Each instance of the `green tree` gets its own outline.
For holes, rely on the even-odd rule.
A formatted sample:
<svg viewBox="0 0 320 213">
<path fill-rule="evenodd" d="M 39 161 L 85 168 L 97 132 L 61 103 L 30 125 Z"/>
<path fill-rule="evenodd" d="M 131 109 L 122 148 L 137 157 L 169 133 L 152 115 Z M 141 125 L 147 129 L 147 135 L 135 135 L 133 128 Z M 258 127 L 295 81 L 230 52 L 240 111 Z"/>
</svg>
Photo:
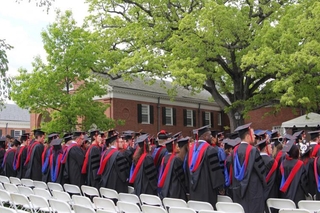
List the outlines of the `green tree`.
<svg viewBox="0 0 320 213">
<path fill-rule="evenodd" d="M 273 39 L 269 32 L 274 30 L 276 25 L 289 7 L 296 3 L 291 0 L 248 0 L 244 1 L 236 0 L 167 0 L 163 1 L 155 0 L 142 1 L 138 0 L 88 0 L 90 15 L 87 20 L 94 26 L 95 32 L 99 32 L 100 49 L 95 51 L 100 55 L 101 60 L 91 69 L 95 72 L 100 72 L 112 78 L 122 77 L 129 79 L 138 74 L 150 77 L 158 76 L 162 78 L 169 77 L 173 79 L 173 84 L 183 86 L 191 89 L 195 92 L 205 89 L 228 115 L 232 130 L 236 123 L 234 115 L 238 111 L 243 115 L 240 124 L 244 122 L 243 116 L 250 110 L 271 103 L 280 98 L 281 92 L 273 91 L 273 81 L 279 73 L 285 71 L 281 65 L 282 58 L 276 58 L 272 55 L 275 50 L 265 45 L 263 39 Z"/>
<path fill-rule="evenodd" d="M 13 100 L 22 108 L 27 108 L 32 112 L 41 114 L 48 117 L 42 118 L 49 121 L 41 124 L 44 129 L 48 131 L 71 131 L 77 128 L 84 130 L 88 130 L 93 123 L 102 129 L 108 129 L 113 127 L 116 122 L 111 119 L 106 117 L 104 113 L 108 106 L 101 102 L 95 101 L 92 99 L 106 94 L 106 83 L 103 79 L 94 77 L 89 69 L 96 61 L 94 54 L 88 54 L 87 51 L 95 48 L 96 42 L 93 42 L 91 38 L 93 35 L 77 25 L 70 11 L 66 11 L 63 15 L 58 10 L 56 20 L 53 24 L 48 26 L 47 30 L 42 32 L 42 37 L 47 56 L 47 62 L 43 62 L 40 57 L 36 57 L 33 63 L 33 72 L 28 72 L 24 69 L 19 70 L 20 74 L 14 81 L 11 95 Z"/>
<path fill-rule="evenodd" d="M 8 61 L 6 51 L 12 49 L 12 46 L 11 46 L 4 41 L 6 40 L 0 39 L 0 81 L 1 81 L 0 85 L 2 86 L 1 90 L 5 91 L 5 88 L 9 88 L 10 87 L 11 79 L 6 76 L 6 74 L 8 70 Z M 8 94 L 4 93 L 5 94 L 0 94 L 3 96 L 0 96 L 0 110 L 3 106 L 4 100 L 8 98 Z"/>
</svg>

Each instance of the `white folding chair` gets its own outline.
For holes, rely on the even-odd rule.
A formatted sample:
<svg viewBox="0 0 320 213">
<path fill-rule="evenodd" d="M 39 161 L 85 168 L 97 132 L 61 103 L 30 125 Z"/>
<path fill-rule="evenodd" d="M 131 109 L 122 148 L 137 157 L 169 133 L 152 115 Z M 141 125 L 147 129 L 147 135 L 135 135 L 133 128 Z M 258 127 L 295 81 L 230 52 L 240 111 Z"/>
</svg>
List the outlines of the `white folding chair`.
<svg viewBox="0 0 320 213">
<path fill-rule="evenodd" d="M 29 198 L 31 203 L 33 207 L 36 212 L 51 212 L 51 209 L 48 202 L 46 198 L 36 195 L 30 195 Z"/>
<path fill-rule="evenodd" d="M 67 202 L 70 206 L 71 204 L 72 206 L 73 202 L 70 195 L 66 192 L 62 191 L 52 191 L 52 195 L 54 199 L 61 201 Z"/>
<path fill-rule="evenodd" d="M 177 207 L 188 208 L 188 206 L 185 200 L 181 199 L 173 198 L 165 197 L 162 201 L 165 208 L 168 209 L 173 207 Z"/>
<path fill-rule="evenodd" d="M 0 212 L 3 213 L 16 213 L 16 210 L 6 207 L 0 206 Z"/>
<path fill-rule="evenodd" d="M 115 205 L 113 201 L 107 198 L 95 197 L 93 198 L 93 202 L 97 210 L 101 209 L 105 210 L 109 212 L 117 213 L 119 210 Z"/>
<path fill-rule="evenodd" d="M 119 200 L 119 196 L 117 191 L 115 190 L 103 187 L 100 187 L 99 192 L 100 190 L 101 197 L 105 197 L 106 198 Z"/>
<path fill-rule="evenodd" d="M 201 210 L 197 213 L 225 213 L 221 211 L 209 210 Z"/>
<path fill-rule="evenodd" d="M 33 213 L 34 211 L 32 207 L 32 205 L 26 196 L 22 194 L 15 193 L 11 193 L 10 195 L 13 203 L 14 208 L 17 210 L 20 209 L 17 207 L 21 207 L 22 210 L 31 211 Z"/>
<path fill-rule="evenodd" d="M 304 209 L 308 210 L 313 213 L 314 212 L 320 212 L 320 201 L 312 200 L 302 200 L 298 202 L 298 208 L 300 209 Z"/>
<path fill-rule="evenodd" d="M 138 205 L 136 204 L 126 202 L 122 201 L 118 201 L 117 204 L 118 209 L 119 207 L 119 212 L 122 213 L 141 213 L 141 211 Z"/>
<path fill-rule="evenodd" d="M 3 185 L 4 184 L 0 182 L 0 189 L 4 189 L 3 190 L 5 189 Z"/>
<path fill-rule="evenodd" d="M 271 213 L 271 209 L 269 208 L 280 209 L 286 208 L 291 209 L 296 209 L 296 205 L 295 204 L 292 200 L 288 199 L 280 198 L 271 198 L 267 199 L 267 206 L 270 213 Z"/>
<path fill-rule="evenodd" d="M 27 187 L 34 188 L 34 185 L 33 180 L 24 178 L 22 178 L 21 181 L 22 185 Z"/>
<path fill-rule="evenodd" d="M 220 211 L 224 212 L 225 213 L 245 213 L 244 209 L 243 208 L 240 204 L 236 203 L 224 202 L 217 202 L 216 205 L 217 210 Z"/>
<path fill-rule="evenodd" d="M 167 213 L 167 212 L 164 208 L 156 206 L 146 205 L 142 205 L 142 212 L 145 213 Z M 194 211 L 193 213 L 195 213 Z"/>
<path fill-rule="evenodd" d="M 100 197 L 99 191 L 94 187 L 83 185 L 82 184 L 81 189 L 83 194 L 88 196 L 95 197 Z"/>
<path fill-rule="evenodd" d="M 10 183 L 10 179 L 8 177 L 0 175 L 0 182 L 4 184 L 5 183 Z"/>
<path fill-rule="evenodd" d="M 61 184 L 58 183 L 48 182 L 47 185 L 50 191 L 64 191 L 64 190 Z"/>
<path fill-rule="evenodd" d="M 20 185 L 22 185 L 21 180 L 19 178 L 15 177 L 11 177 L 9 178 L 11 183 L 17 186 Z"/>
<path fill-rule="evenodd" d="M 124 193 L 119 193 L 119 200 L 122 201 L 126 202 L 133 203 L 141 205 L 141 202 L 138 196 L 134 194 Z"/>
<path fill-rule="evenodd" d="M 194 209 L 181 207 L 171 207 L 168 212 L 171 213 L 196 213 L 196 211 Z"/>
<path fill-rule="evenodd" d="M 279 213 L 311 213 L 307 210 L 303 209 L 281 209 L 280 208 Z"/>
<path fill-rule="evenodd" d="M 53 211 L 53 212 L 64 213 L 73 213 L 73 211 L 72 211 L 70 206 L 67 202 L 59 200 L 51 199 L 49 199 L 49 203 Z"/>
<path fill-rule="evenodd" d="M 75 213 L 96 213 L 94 209 L 84 206 L 80 205 L 76 205 L 76 204 L 73 206 Z"/>
<path fill-rule="evenodd" d="M 18 187 L 16 185 L 9 183 L 4 183 L 4 187 L 6 191 L 7 190 L 9 193 L 20 193 Z"/>
<path fill-rule="evenodd" d="M 9 192 L 5 190 L 0 189 L 0 202 L 3 207 L 5 204 L 9 204 L 11 208 L 13 204 L 13 203 Z"/>
<path fill-rule="evenodd" d="M 133 194 L 134 192 L 134 187 L 130 186 L 128 186 L 128 192 L 129 194 Z"/>
<path fill-rule="evenodd" d="M 218 195 L 217 198 L 217 202 L 228 202 L 233 203 L 233 199 L 232 201 L 231 197 L 224 195 Z"/>
<path fill-rule="evenodd" d="M 63 186 L 65 191 L 71 194 L 80 195 L 82 195 L 82 193 L 80 189 L 77 185 L 69 184 L 64 184 Z"/>
<path fill-rule="evenodd" d="M 47 200 L 51 199 L 52 197 L 51 193 L 47 190 L 45 189 L 39 188 L 35 188 L 33 189 L 34 195 L 36 195 L 40 196 L 46 199 Z"/>
<path fill-rule="evenodd" d="M 142 204 L 148 205 L 157 206 L 163 207 L 162 203 L 159 197 L 155 195 L 145 194 L 140 194 L 140 199 Z"/>
<path fill-rule="evenodd" d="M 114 212 L 102 209 L 98 209 L 97 208 L 96 213 L 114 213 Z"/>
<path fill-rule="evenodd" d="M 213 208 L 211 204 L 210 203 L 201 201 L 189 200 L 187 204 L 188 204 L 188 207 L 195 210 L 195 211 L 206 210 L 213 210 Z"/>
<path fill-rule="evenodd" d="M 20 194 L 22 194 L 26 196 L 27 197 L 31 196 L 30 195 L 34 194 L 33 190 L 31 188 L 23 186 L 18 186 L 18 187 Z"/>
<path fill-rule="evenodd" d="M 85 206 L 94 210 L 95 208 L 93 204 L 89 198 L 84 196 L 78 195 L 72 195 L 72 199 L 75 206 L 76 205 Z"/>
<path fill-rule="evenodd" d="M 42 181 L 33 181 L 34 186 L 35 188 L 48 189 L 48 187 L 46 183 Z"/>
</svg>

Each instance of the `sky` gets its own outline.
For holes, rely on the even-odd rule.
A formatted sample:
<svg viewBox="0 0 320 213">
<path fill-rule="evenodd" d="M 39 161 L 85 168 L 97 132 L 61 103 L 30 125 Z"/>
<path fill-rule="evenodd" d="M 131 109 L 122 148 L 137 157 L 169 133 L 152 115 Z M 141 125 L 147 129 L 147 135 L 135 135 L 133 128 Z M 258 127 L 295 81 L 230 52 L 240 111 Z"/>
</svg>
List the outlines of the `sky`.
<svg viewBox="0 0 320 213">
<path fill-rule="evenodd" d="M 86 0 L 55 0 L 52 5 L 48 13 L 45 8 L 36 7 L 35 1 L 24 0 L 20 3 L 17 3 L 16 0 L 1 0 L 0 7 L 0 24 L 1 28 L 0 33 L 0 38 L 5 39 L 7 43 L 14 47 L 12 50 L 7 51 L 7 55 L 9 62 L 9 69 L 8 76 L 14 76 L 18 74 L 17 70 L 21 67 L 31 71 L 32 69 L 32 62 L 35 56 L 39 55 L 45 60 L 46 54 L 42 42 L 41 35 L 41 31 L 45 30 L 47 26 L 55 21 L 55 9 L 57 8 L 63 11 L 68 10 L 72 10 L 74 19 L 81 24 L 87 13 L 87 5 L 83 2 Z"/>
</svg>

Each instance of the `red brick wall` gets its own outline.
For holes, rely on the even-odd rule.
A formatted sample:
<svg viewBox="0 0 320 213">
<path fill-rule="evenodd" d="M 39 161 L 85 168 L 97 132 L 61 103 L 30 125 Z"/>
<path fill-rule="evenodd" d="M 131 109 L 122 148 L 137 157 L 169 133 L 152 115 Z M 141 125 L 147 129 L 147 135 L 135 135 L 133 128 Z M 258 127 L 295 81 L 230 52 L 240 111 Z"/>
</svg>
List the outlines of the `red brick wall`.
<svg viewBox="0 0 320 213">
<path fill-rule="evenodd" d="M 7 129 L 5 128 L 0 128 L 0 129 L 2 132 L 0 135 L 1 136 L 11 135 L 11 131 L 14 130 L 24 130 L 26 133 L 31 131 L 30 130 L 29 128 L 12 128 L 8 127 Z"/>
</svg>

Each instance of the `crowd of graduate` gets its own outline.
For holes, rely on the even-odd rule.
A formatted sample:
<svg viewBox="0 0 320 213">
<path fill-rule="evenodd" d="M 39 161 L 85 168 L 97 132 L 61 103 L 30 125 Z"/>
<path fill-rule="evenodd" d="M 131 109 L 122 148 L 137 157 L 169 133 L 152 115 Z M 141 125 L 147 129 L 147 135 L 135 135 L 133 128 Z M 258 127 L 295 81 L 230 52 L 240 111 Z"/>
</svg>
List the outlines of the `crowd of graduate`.
<svg viewBox="0 0 320 213">
<path fill-rule="evenodd" d="M 181 132 L 174 134 L 170 134 L 163 130 L 158 133 L 156 138 L 152 138 L 147 134 L 137 133 L 133 131 L 125 131 L 120 134 L 113 130 L 105 133 L 98 130 L 91 130 L 88 136 L 85 132 L 66 133 L 61 139 L 58 133 L 52 133 L 47 136 L 42 130 L 38 129 L 21 136 L 20 140 L 8 140 L 4 137 L 0 138 L 0 174 L 10 177 L 27 178 L 38 181 L 74 184 L 80 186 L 84 184 L 98 188 L 103 187 L 113 189 L 120 193 L 127 193 L 129 184 L 134 187 L 134 193 L 138 195 L 143 193 L 157 195 L 161 198 L 167 197 L 210 202 L 214 208 L 217 201 L 217 195 L 228 195 L 236 202 L 242 205 L 246 213 L 264 213 L 266 206 L 266 199 L 271 198 L 285 198 L 293 200 L 296 204 L 310 195 L 320 200 L 319 174 L 320 160 L 320 130 L 309 132 L 312 141 L 306 142 L 304 130 L 291 135 L 280 136 L 276 130 L 269 135 L 264 130 L 255 136 L 250 124 L 246 124 L 237 128 L 234 133 L 224 136 L 223 132 L 211 131 L 207 125 L 193 131 L 193 137 L 182 137 Z"/>
</svg>

